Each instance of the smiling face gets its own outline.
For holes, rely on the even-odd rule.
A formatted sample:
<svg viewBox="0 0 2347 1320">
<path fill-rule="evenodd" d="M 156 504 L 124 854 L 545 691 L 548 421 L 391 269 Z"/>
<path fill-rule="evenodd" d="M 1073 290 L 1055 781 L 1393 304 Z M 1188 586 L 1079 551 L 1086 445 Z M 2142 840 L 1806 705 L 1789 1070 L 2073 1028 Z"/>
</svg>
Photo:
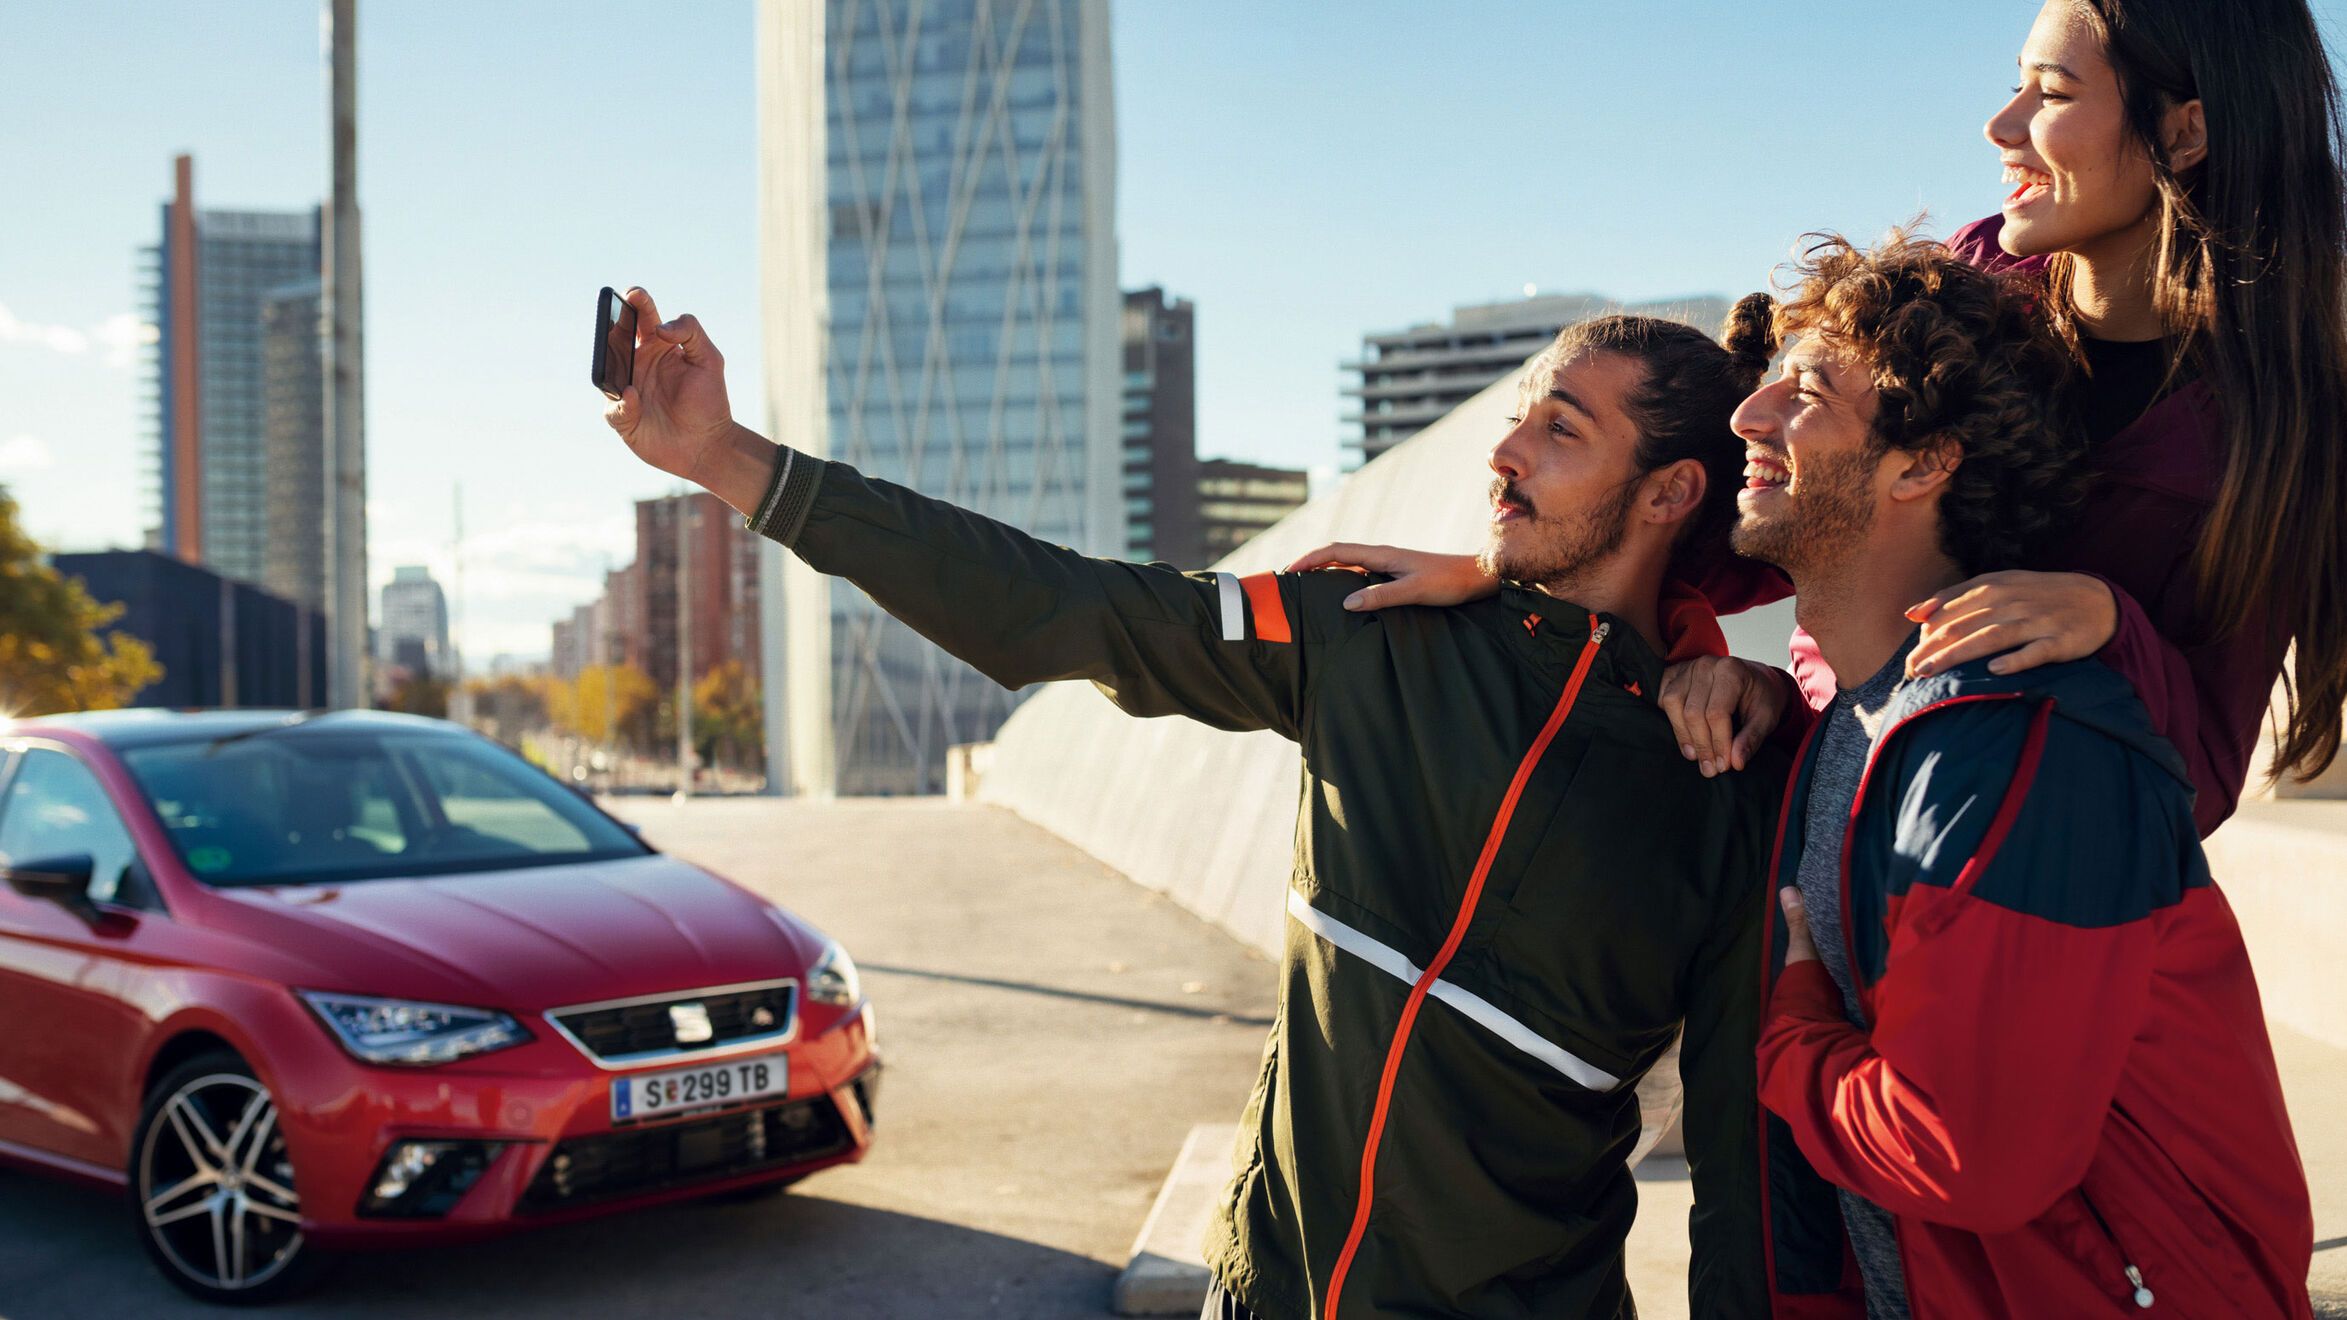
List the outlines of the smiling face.
<svg viewBox="0 0 2347 1320">
<path fill-rule="evenodd" d="M 1746 443 L 1745 488 L 1738 493 L 1738 516 L 1731 539 L 1737 553 L 1784 568 L 1799 586 L 1804 576 L 1845 562 L 1862 548 L 1878 507 L 1907 456 L 1878 442 L 1873 431 L 1879 397 L 1864 365 L 1815 334 L 1802 338 L 1786 353 L 1779 376 L 1752 394 L 1736 411 L 1730 426 Z"/>
<path fill-rule="evenodd" d="M 2150 242 L 2157 222 L 2157 174 L 2148 148 L 2129 130 L 2124 96 L 2096 19 L 2078 0 L 2046 0 L 2019 55 L 2019 81 L 2009 102 L 1986 124 L 1986 136 L 1998 148 L 2009 193 L 2003 205 L 2002 245 L 2016 256 L 2105 250 L 2118 254 Z M 2196 162 L 2198 147 L 2185 144 L 2171 159 L 2179 170 Z M 2188 112 L 2179 106 L 2170 118 L 2177 121 Z"/>
<path fill-rule="evenodd" d="M 1526 377 L 1512 429 L 1491 451 L 1493 514 L 1488 541 L 1478 559 L 1486 571 L 1506 580 L 1548 587 L 1555 594 L 1570 595 L 1571 581 L 1621 548 L 1644 474 L 1635 466 L 1639 433 L 1628 404 L 1645 382 L 1644 366 L 1619 353 L 1583 350 L 1567 354 L 1549 371 Z"/>
</svg>

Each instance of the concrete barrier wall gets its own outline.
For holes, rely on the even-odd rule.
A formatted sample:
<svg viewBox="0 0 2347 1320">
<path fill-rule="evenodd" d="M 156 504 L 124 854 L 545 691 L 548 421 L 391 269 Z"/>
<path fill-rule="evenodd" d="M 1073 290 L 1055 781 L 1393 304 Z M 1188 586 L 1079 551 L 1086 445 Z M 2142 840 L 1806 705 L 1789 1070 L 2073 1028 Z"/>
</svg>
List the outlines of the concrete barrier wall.
<svg viewBox="0 0 2347 1320">
<path fill-rule="evenodd" d="M 2245 799 L 2237 815 L 2209 839 L 2211 869 L 2240 922 L 2252 958 L 2268 1018 L 2336 1048 L 2347 1049 L 2347 801 Z"/>
<path fill-rule="evenodd" d="M 1302 775 L 1298 748 L 1274 733 L 1230 734 L 1175 718 L 1144 720 L 1122 714 L 1087 683 L 1054 684 L 1022 705 L 1000 732 L 978 790 L 981 798 L 1007 807 L 1269 954 L 1280 948 Z M 1413 439 L 1381 456 L 1214 567 L 1244 574 L 1275 569 L 1316 545 L 1341 539 L 1464 552 L 1480 546 L 1488 523 L 1489 448 L 1505 431 L 1515 398 L 1515 375 L 1483 392 Z M 1788 605 L 1727 620 L 1729 641 L 1742 654 L 1782 664 L 1792 619 Z"/>
</svg>

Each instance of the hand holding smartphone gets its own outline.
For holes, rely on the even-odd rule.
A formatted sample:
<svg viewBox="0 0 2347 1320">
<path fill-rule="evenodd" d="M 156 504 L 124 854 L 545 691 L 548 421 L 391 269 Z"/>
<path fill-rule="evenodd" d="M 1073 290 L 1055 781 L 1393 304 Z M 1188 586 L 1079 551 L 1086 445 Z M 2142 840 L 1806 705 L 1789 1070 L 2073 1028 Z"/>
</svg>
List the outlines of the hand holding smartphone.
<svg viewBox="0 0 2347 1320">
<path fill-rule="evenodd" d="M 596 334 L 591 372 L 593 382 L 608 398 L 619 399 L 631 383 L 637 336 L 637 312 L 635 307 L 608 285 L 598 295 Z"/>
</svg>

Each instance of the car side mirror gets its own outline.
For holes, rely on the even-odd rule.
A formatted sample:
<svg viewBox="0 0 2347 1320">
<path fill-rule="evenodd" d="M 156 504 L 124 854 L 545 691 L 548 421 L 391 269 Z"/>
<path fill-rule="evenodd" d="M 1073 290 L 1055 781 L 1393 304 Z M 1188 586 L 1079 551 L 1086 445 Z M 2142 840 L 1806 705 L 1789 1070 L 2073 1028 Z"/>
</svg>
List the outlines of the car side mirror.
<svg viewBox="0 0 2347 1320">
<path fill-rule="evenodd" d="M 91 854 L 81 853 L 40 858 L 20 864 L 10 862 L 0 873 L 12 889 L 26 897 L 56 902 L 86 920 L 96 920 L 97 907 L 87 894 L 96 865 Z"/>
</svg>

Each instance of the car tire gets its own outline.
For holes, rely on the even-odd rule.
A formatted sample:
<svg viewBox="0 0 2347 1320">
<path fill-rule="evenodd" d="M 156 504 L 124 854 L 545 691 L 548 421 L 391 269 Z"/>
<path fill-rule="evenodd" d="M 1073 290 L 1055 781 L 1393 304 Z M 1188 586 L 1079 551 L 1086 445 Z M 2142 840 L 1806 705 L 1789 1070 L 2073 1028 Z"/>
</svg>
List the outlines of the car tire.
<svg viewBox="0 0 2347 1320">
<path fill-rule="evenodd" d="M 141 1244 L 158 1270 L 184 1292 L 214 1304 L 257 1305 L 289 1297 L 314 1283 L 324 1268 L 325 1257 L 305 1243 L 300 1232 L 298 1190 L 273 1098 L 247 1063 L 232 1052 L 211 1052 L 180 1064 L 156 1082 L 147 1096 L 132 1141 L 127 1207 Z"/>
</svg>

